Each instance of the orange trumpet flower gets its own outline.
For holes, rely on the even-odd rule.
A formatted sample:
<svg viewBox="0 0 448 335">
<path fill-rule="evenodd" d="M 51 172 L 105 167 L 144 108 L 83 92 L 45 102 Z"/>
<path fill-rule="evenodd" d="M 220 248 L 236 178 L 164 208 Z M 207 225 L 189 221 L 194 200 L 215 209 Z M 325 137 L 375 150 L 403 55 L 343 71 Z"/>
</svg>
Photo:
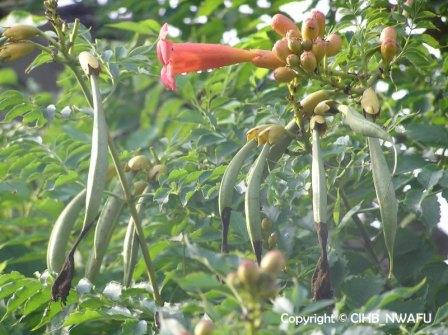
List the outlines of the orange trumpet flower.
<svg viewBox="0 0 448 335">
<path fill-rule="evenodd" d="M 205 70 L 217 68 L 228 65 L 245 62 L 249 62 L 259 54 L 254 50 L 247 50 L 235 48 L 225 45 L 217 44 L 195 43 L 176 43 L 167 39 L 168 29 L 167 24 L 164 24 L 160 31 L 159 38 L 157 45 L 157 56 L 163 67 L 161 71 L 161 81 L 166 87 L 172 90 L 176 90 L 176 85 L 175 78 L 178 74 Z"/>
</svg>

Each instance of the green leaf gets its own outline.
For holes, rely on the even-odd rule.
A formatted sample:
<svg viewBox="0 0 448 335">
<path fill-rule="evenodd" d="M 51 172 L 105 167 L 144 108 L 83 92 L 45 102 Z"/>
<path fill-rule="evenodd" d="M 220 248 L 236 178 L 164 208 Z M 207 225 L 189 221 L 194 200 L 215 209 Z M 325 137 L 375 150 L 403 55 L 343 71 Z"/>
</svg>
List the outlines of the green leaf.
<svg viewBox="0 0 448 335">
<path fill-rule="evenodd" d="M 107 24 L 106 26 L 121 30 L 130 31 L 140 34 L 147 35 L 151 35 L 158 34 L 160 29 L 160 25 L 157 21 L 150 19 L 137 22 L 128 21 L 124 21 L 116 23 Z"/>
</svg>

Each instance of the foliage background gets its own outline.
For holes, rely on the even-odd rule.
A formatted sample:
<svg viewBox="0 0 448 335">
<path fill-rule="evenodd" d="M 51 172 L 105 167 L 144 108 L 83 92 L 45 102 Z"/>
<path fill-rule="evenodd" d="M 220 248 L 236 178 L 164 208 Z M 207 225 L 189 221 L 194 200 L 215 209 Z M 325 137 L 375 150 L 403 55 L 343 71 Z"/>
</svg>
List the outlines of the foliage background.
<svg viewBox="0 0 448 335">
<path fill-rule="evenodd" d="M 145 210 L 144 223 L 164 298 L 173 304 L 164 308 L 190 329 L 205 312 L 214 320 L 220 335 L 241 329 L 240 312 L 237 302 L 215 276 L 235 269 L 239 257 L 251 257 L 243 216 L 242 196 L 238 196 L 239 210 L 232 215 L 230 244 L 235 252 L 224 258 L 219 257 L 220 222 L 217 212 L 217 190 L 226 164 L 244 141 L 245 131 L 257 124 L 269 122 L 287 123 L 292 117 L 286 98 L 286 88 L 276 84 L 265 70 L 246 65 L 233 66 L 208 73 L 178 77 L 178 93 L 166 92 L 158 82 L 159 67 L 154 47 L 161 22 L 168 22 L 181 40 L 212 42 L 238 42 L 241 47 L 270 49 L 275 38 L 270 28 L 259 28 L 281 9 L 297 18 L 316 5 L 315 1 L 297 2 L 291 6 L 290 1 L 152 1 L 110 0 L 100 5 L 94 1 L 84 1 L 61 8 L 62 15 L 69 23 L 76 16 L 92 30 L 82 29 L 83 36 L 94 38 L 96 50 L 107 66 L 102 83 L 103 95 L 111 93 L 107 107 L 108 122 L 125 161 L 139 151 L 166 164 L 168 172 L 152 189 L 150 202 Z M 335 300 L 315 303 L 309 299 L 309 282 L 319 253 L 312 223 L 310 191 L 310 156 L 296 156 L 299 145 L 295 144 L 267 178 L 263 192 L 267 199 L 262 210 L 274 223 L 274 229 L 279 235 L 279 247 L 288 258 L 288 271 L 282 276 L 283 296 L 267 307 L 263 315 L 265 334 L 279 333 L 279 316 L 282 310 L 302 314 L 321 312 L 333 303 L 338 312 L 384 310 L 411 312 L 431 312 L 435 319 L 432 325 L 416 324 L 413 330 L 425 333 L 445 333 L 448 319 L 447 217 L 440 216 L 448 195 L 447 153 L 448 139 L 447 118 L 447 4 L 442 1 L 425 1 L 415 20 L 418 30 L 412 37 L 400 66 L 393 69 L 392 79 L 378 86 L 383 104 L 380 122 L 389 128 L 400 144 L 398 172 L 394 182 L 400 205 L 396 252 L 396 279 L 391 286 L 386 285 L 384 244 L 379 229 L 379 212 L 370 210 L 359 214 L 380 260 L 380 266 L 375 266 L 365 249 L 350 214 L 373 206 L 374 194 L 365 139 L 349 132 L 336 117 L 323 141 L 332 214 L 329 255 L 335 296 Z M 86 102 L 70 71 L 52 63 L 48 57 L 36 55 L 16 63 L 0 65 L 0 271 L 0 316 L 0 334 L 62 332 L 68 329 L 74 334 L 149 333 L 154 329 L 153 314 L 156 308 L 145 290 L 144 264 L 140 261 L 133 278 L 141 285 L 127 290 L 118 287 L 122 277 L 121 247 L 129 214 L 125 209 L 114 233 L 101 274 L 92 290 L 84 281 L 70 294 L 68 307 L 49 302 L 51 277 L 44 276 L 46 245 L 52 225 L 67 201 L 83 187 L 88 166 L 91 120 Z M 327 25 L 345 31 L 344 51 L 335 59 L 345 70 L 356 67 L 366 43 L 372 43 L 384 25 L 398 23 L 401 45 L 405 42 L 404 15 L 389 12 L 393 5 L 385 1 L 370 1 L 369 6 L 354 0 L 321 2 L 317 5 L 329 8 Z M 22 1 L 20 5 L 7 1 L 0 4 L 3 27 L 16 22 L 45 23 L 41 1 Z M 318 328 L 325 332 L 336 326 L 336 333 L 397 333 L 411 331 L 413 327 L 341 324 L 282 328 L 288 333 L 305 332 Z M 76 254 L 78 283 L 92 242 L 91 236 Z M 367 39 L 350 31 L 354 19 L 361 15 L 367 20 Z M 321 87 L 318 82 L 309 82 L 300 87 L 300 97 Z M 77 40 L 77 51 L 89 48 L 86 39 Z M 373 68 L 379 61 L 378 55 L 369 66 Z M 346 195 L 349 205 L 342 201 L 341 192 Z"/>
</svg>

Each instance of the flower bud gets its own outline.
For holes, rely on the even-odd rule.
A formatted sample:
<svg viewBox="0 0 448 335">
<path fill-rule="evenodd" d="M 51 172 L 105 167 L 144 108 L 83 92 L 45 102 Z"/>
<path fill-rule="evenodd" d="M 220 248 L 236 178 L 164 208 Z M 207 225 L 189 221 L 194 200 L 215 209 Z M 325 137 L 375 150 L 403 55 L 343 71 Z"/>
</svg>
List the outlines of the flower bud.
<svg viewBox="0 0 448 335">
<path fill-rule="evenodd" d="M 316 19 L 314 18 L 308 18 L 303 23 L 301 32 L 303 40 L 308 40 L 312 41 L 318 36 L 319 30 L 318 24 Z"/>
<path fill-rule="evenodd" d="M 0 60 L 7 61 L 13 61 L 21 58 L 27 55 L 32 52 L 35 48 L 36 47 L 32 44 L 28 42 L 20 42 L 16 43 L 10 43 L 5 45 L 0 48 Z"/>
<path fill-rule="evenodd" d="M 285 83 L 289 82 L 295 78 L 295 73 L 291 68 L 287 67 L 280 67 L 274 70 L 274 77 L 277 82 L 281 83 Z"/>
<path fill-rule="evenodd" d="M 203 319 L 199 321 L 195 327 L 194 331 L 194 335 L 212 335 L 213 333 L 214 326 L 212 321 L 211 320 Z"/>
<path fill-rule="evenodd" d="M 286 63 L 291 67 L 296 67 L 300 66 L 300 57 L 294 54 L 290 54 L 286 59 Z"/>
<path fill-rule="evenodd" d="M 326 50 L 326 55 L 330 57 L 336 55 L 341 49 L 342 45 L 342 41 L 341 37 L 337 34 L 336 33 L 332 33 L 327 37 L 326 41 L 326 45 L 325 52 Z"/>
<path fill-rule="evenodd" d="M 288 39 L 299 39 L 301 38 L 301 34 L 299 29 L 297 28 L 296 30 L 292 29 L 293 30 L 288 30 L 285 37 Z"/>
<path fill-rule="evenodd" d="M 397 37 L 397 33 L 395 28 L 390 26 L 389 27 L 385 27 L 382 31 L 380 35 L 380 43 L 382 43 L 386 41 L 387 40 L 391 40 L 396 41 Z"/>
<path fill-rule="evenodd" d="M 245 260 L 239 266 L 237 271 L 238 277 L 238 278 L 241 282 L 242 283 L 249 286 L 255 285 L 259 277 L 259 271 L 258 267 L 255 263 L 251 261 Z"/>
<path fill-rule="evenodd" d="M 314 18 L 316 20 L 318 28 L 318 36 L 323 37 L 325 33 L 325 16 L 321 11 L 317 10 L 313 10 L 311 13 L 310 17 Z"/>
<path fill-rule="evenodd" d="M 268 245 L 269 249 L 272 249 L 276 247 L 278 240 L 278 236 L 276 232 L 272 232 L 268 239 Z"/>
<path fill-rule="evenodd" d="M 397 46 L 396 41 L 388 39 L 381 43 L 381 54 L 383 59 L 386 64 L 390 63 L 397 53 Z"/>
<path fill-rule="evenodd" d="M 37 28 L 33 26 L 29 25 L 18 25 L 8 28 L 3 32 L 3 36 L 7 38 L 8 40 L 13 41 L 19 41 L 29 39 L 39 34 L 40 30 Z"/>
<path fill-rule="evenodd" d="M 156 164 L 158 165 L 154 165 L 149 172 L 148 177 L 150 180 L 154 180 L 159 179 L 160 176 L 165 174 L 167 170 L 166 166 L 163 164 Z"/>
<path fill-rule="evenodd" d="M 93 56 L 90 52 L 84 51 L 83 51 L 78 56 L 81 67 L 84 72 L 87 76 L 92 75 L 98 75 L 100 71 L 100 65 L 97 58 Z"/>
<path fill-rule="evenodd" d="M 282 270 L 285 265 L 285 259 L 282 253 L 278 250 L 270 250 L 262 259 L 260 265 L 260 271 L 276 274 Z"/>
<path fill-rule="evenodd" d="M 263 218 L 261 224 L 262 230 L 266 232 L 270 231 L 272 227 L 272 221 L 267 218 Z"/>
<path fill-rule="evenodd" d="M 300 54 L 302 51 L 302 46 L 300 40 L 297 38 L 296 38 L 290 37 L 292 38 L 287 38 L 289 50 L 295 54 Z"/>
<path fill-rule="evenodd" d="M 288 55 L 291 53 L 288 47 L 288 42 L 286 38 L 284 38 L 282 39 L 277 41 L 274 45 L 272 50 L 277 57 L 277 58 L 283 62 L 285 62 Z"/>
<path fill-rule="evenodd" d="M 137 155 L 139 156 L 135 156 L 129 160 L 128 165 L 131 171 L 137 172 L 143 170 L 147 170 L 145 169 L 149 168 L 150 163 L 147 157 L 143 155 Z"/>
<path fill-rule="evenodd" d="M 380 106 L 378 98 L 374 90 L 370 87 L 363 92 L 363 94 L 361 100 L 361 105 L 365 113 L 369 114 L 374 115 L 378 114 L 380 110 Z"/>
<path fill-rule="evenodd" d="M 323 38 L 317 37 L 312 46 L 312 51 L 318 63 L 322 60 L 325 55 L 326 44 L 325 43 L 322 39 Z"/>
<path fill-rule="evenodd" d="M 300 58 L 301 64 L 304 70 L 309 73 L 313 73 L 316 69 L 317 65 L 316 57 L 314 55 L 311 51 L 306 51 L 302 53 Z"/>
<path fill-rule="evenodd" d="M 312 41 L 308 40 L 303 40 L 301 43 L 302 49 L 306 51 L 310 51 L 312 49 L 312 45 L 313 45 Z"/>
<path fill-rule="evenodd" d="M 273 298 L 278 292 L 278 287 L 276 284 L 276 280 L 272 273 L 262 272 L 258 281 L 258 292 L 261 298 Z"/>
<path fill-rule="evenodd" d="M 275 32 L 282 36 L 285 36 L 287 32 L 291 30 L 297 32 L 295 33 L 300 34 L 300 32 L 297 26 L 291 19 L 286 16 L 282 14 L 276 14 L 272 19 L 271 27 L 272 27 Z"/>
</svg>

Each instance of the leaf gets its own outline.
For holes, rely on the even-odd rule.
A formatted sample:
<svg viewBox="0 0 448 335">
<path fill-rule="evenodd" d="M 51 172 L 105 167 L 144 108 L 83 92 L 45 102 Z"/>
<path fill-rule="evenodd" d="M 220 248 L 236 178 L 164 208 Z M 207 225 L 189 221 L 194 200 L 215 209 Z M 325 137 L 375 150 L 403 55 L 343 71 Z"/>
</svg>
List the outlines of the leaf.
<svg viewBox="0 0 448 335">
<path fill-rule="evenodd" d="M 28 73 L 29 73 L 36 68 L 44 64 L 45 64 L 49 63 L 53 61 L 53 57 L 51 55 L 44 51 L 43 51 L 38 55 L 37 55 L 31 64 L 26 68 L 25 72 Z"/>
<path fill-rule="evenodd" d="M 79 324 L 89 321 L 96 320 L 103 318 L 107 316 L 106 314 L 97 310 L 87 309 L 85 309 L 80 311 L 76 311 L 68 315 L 68 316 L 64 322 L 64 326 L 68 326 L 72 325 Z"/>
<path fill-rule="evenodd" d="M 109 27 L 121 30 L 130 31 L 140 34 L 147 35 L 153 35 L 159 32 L 161 27 L 157 21 L 150 19 L 137 22 L 128 21 L 124 21 L 116 23 L 107 24 L 106 26 Z"/>
<path fill-rule="evenodd" d="M 384 279 L 377 276 L 369 275 L 362 276 L 361 274 L 356 276 L 351 276 L 346 279 L 341 286 L 341 290 L 347 297 L 347 304 L 352 308 L 356 308 L 360 307 L 371 297 L 375 295 L 380 293 L 383 287 L 384 283 Z"/>
<path fill-rule="evenodd" d="M 442 126 L 438 125 L 434 125 L 418 123 L 414 123 L 406 126 L 406 131 L 405 133 L 409 139 L 433 146 L 437 146 L 448 147 L 448 129 Z"/>
<path fill-rule="evenodd" d="M 203 272 L 195 272 L 175 279 L 178 284 L 186 291 L 191 292 L 204 292 L 208 290 L 215 289 L 221 287 L 221 284 L 217 280 L 215 275 L 207 274 Z"/>
<path fill-rule="evenodd" d="M 198 16 L 208 16 L 220 6 L 222 5 L 223 1 L 224 0 L 206 0 L 201 3 L 201 5 L 198 11 Z"/>
</svg>

